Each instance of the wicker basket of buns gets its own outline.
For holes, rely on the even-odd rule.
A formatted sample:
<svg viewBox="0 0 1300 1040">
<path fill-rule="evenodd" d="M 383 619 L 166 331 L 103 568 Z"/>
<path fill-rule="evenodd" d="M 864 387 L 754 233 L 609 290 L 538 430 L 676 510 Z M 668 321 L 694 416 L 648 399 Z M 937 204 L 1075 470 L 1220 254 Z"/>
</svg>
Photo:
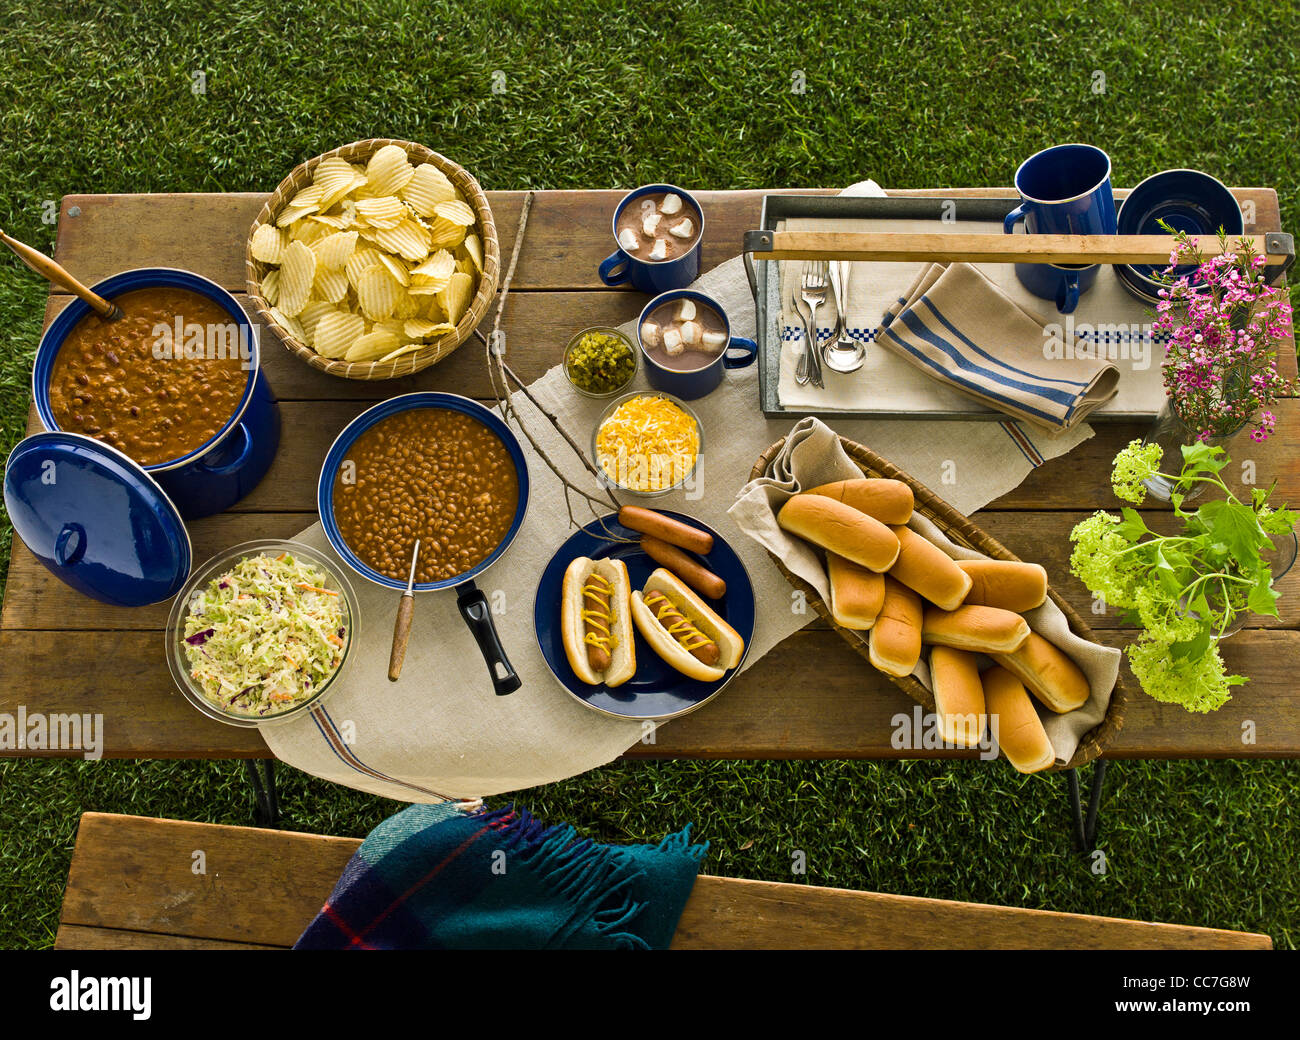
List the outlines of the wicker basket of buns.
<svg viewBox="0 0 1300 1040">
<path fill-rule="evenodd" d="M 1005 561 L 1020 564 L 1019 558 L 925 486 L 862 445 L 840 436 L 839 441 L 846 454 L 867 478 L 883 478 L 904 483 L 911 489 L 909 513 L 913 510 L 929 520 L 955 545 L 982 554 L 993 561 Z M 837 620 L 836 614 L 814 587 L 793 573 L 769 550 L 773 561 L 792 586 L 803 594 L 822 618 L 861 656 L 911 697 L 930 710 L 935 708 L 935 695 L 914 674 L 892 674 L 879 655 L 873 660 L 869 632 L 845 626 Z M 1122 675 L 1116 679 L 1103 720 L 1086 732 L 1067 762 L 1046 767 L 1053 770 L 1071 769 L 1096 759 L 1122 726 L 1127 698 Z M 1068 603 L 1047 584 L 1045 573 L 1035 567 L 1040 572 L 1038 597 L 1050 599 L 1062 613 L 1071 633 L 1084 641 L 1099 643 L 1086 622 Z M 923 604 L 930 602 L 930 608 L 925 610 L 926 624 L 942 624 L 957 619 L 959 611 L 971 611 L 968 607 L 960 606 L 972 585 L 968 582 L 951 592 L 935 593 L 935 601 L 951 594 L 952 601 L 939 606 L 916 595 L 916 600 Z M 1029 629 L 1022 619 L 1017 619 L 1023 627 L 1020 635 L 1008 632 L 1009 641 L 1022 640 L 1022 650 L 1009 655 L 992 657 L 1003 667 L 986 672 L 985 689 L 994 673 L 1009 686 L 1019 685 L 1006 670 L 1020 667 L 1011 661 L 1030 646 L 1024 635 Z M 769 475 L 774 461 L 786 445 L 783 438 L 767 449 L 757 461 L 750 476 L 751 480 Z M 988 617 L 996 617 L 995 626 L 1013 622 L 1009 611 L 986 611 Z M 936 545 L 916 546 L 913 556 L 935 553 L 946 556 Z M 826 553 L 834 590 L 835 564 L 845 565 L 834 554 Z M 798 535 L 794 516 L 787 517 L 783 508 L 782 526 Z M 1046 646 L 1036 633 L 1029 634 L 1045 652 L 1059 654 L 1058 650 Z M 1023 691 L 1019 694 L 1023 700 L 1036 699 L 1046 705 L 1045 691 L 1034 690 L 1034 698 L 1025 698 Z M 826 500 L 816 505 L 833 512 L 843 504 Z M 1003 636 L 990 628 L 981 638 L 999 639 Z M 820 496 L 802 495 L 789 500 L 815 499 Z M 840 619 L 845 619 L 844 606 L 838 603 Z M 1030 680 L 1022 674 L 1025 689 L 1031 688 Z M 887 577 L 891 587 L 907 592 Z M 932 656 L 931 660 L 937 669 L 941 660 Z M 1059 704 L 1050 710 L 1061 712 L 1064 706 Z M 884 566 L 871 565 L 871 570 L 884 570 Z M 897 545 L 892 551 L 902 560 Z M 1027 771 L 1035 771 L 1042 767 L 1041 763 Z M 976 607 L 975 612 L 984 611 L 984 607 Z M 881 618 L 885 617 L 889 611 L 882 611 Z M 955 566 L 952 562 L 945 560 L 946 565 Z M 932 650 L 947 648 L 932 646 Z M 950 658 L 964 656 L 948 654 Z M 907 671 L 905 665 L 897 671 Z M 983 649 L 971 647 L 978 653 Z M 961 567 L 970 567 L 969 561 Z"/>
<path fill-rule="evenodd" d="M 485 193 L 467 170 L 423 145 L 397 140 L 367 139 L 338 148 L 298 165 L 280 184 L 259 213 L 250 230 L 245 254 L 247 291 L 259 318 L 277 334 L 289 349 L 313 367 L 343 378 L 374 380 L 404 377 L 439 362 L 467 340 L 489 311 L 498 283 L 500 260 L 497 230 Z"/>
</svg>

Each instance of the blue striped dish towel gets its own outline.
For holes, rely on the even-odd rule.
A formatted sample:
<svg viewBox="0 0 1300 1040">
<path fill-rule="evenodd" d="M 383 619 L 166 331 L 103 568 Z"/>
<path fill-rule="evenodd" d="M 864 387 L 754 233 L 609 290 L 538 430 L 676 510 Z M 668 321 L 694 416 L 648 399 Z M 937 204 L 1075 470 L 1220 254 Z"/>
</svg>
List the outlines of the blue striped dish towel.
<svg viewBox="0 0 1300 1040">
<path fill-rule="evenodd" d="M 1104 359 L 1080 357 L 1072 351 L 1064 351 L 1043 321 L 1024 309 L 973 266 L 965 263 L 934 264 L 923 269 L 906 293 L 883 314 L 878 341 L 936 379 L 1007 414 L 1052 431 L 1071 429 L 1117 392 L 1119 369 Z"/>
</svg>

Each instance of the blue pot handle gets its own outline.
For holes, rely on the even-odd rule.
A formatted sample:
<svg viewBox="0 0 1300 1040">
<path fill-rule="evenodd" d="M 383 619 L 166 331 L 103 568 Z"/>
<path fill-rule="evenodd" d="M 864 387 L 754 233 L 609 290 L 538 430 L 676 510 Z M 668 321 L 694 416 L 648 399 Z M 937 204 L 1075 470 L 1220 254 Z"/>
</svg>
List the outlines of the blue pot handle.
<svg viewBox="0 0 1300 1040">
<path fill-rule="evenodd" d="M 195 464 L 196 468 L 214 476 L 224 476 L 244 465 L 252 451 L 253 441 L 245 425 L 241 422 L 230 433 L 230 444 L 219 448 L 212 454 L 225 458 L 226 461 L 214 464 L 202 457 Z M 242 443 L 236 442 L 236 438 L 242 439 Z M 238 443 L 238 448 L 233 447 Z"/>
<path fill-rule="evenodd" d="M 1013 233 L 1016 224 L 1024 220 L 1028 214 L 1026 208 L 1023 204 L 1018 206 L 1005 216 L 1004 221 L 1004 232 L 1008 234 Z"/>
<path fill-rule="evenodd" d="M 631 270 L 631 258 L 620 248 L 599 264 L 598 273 L 600 278 L 606 286 L 613 287 L 623 284 L 630 278 Z M 615 271 L 621 264 L 623 269 Z"/>
<path fill-rule="evenodd" d="M 1056 305 L 1059 312 L 1063 314 L 1070 314 L 1075 310 L 1079 301 L 1080 293 L 1079 276 L 1077 272 L 1070 272 L 1062 279 L 1057 292 Z"/>
<path fill-rule="evenodd" d="M 758 347 L 754 340 L 742 337 L 731 337 L 724 355 L 723 362 L 725 369 L 735 369 L 747 367 L 755 361 Z M 729 353 L 733 350 L 745 351 L 742 356 L 734 357 Z"/>
</svg>

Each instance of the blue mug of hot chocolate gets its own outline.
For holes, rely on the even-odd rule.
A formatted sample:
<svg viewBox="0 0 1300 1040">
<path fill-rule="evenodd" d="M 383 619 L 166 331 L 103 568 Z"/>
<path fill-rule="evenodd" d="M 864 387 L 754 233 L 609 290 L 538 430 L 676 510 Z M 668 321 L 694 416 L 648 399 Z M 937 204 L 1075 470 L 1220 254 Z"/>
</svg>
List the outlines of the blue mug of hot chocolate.
<svg viewBox="0 0 1300 1040">
<path fill-rule="evenodd" d="M 753 363 L 757 354 L 757 345 L 753 339 L 731 336 L 729 321 L 721 305 L 709 296 L 694 290 L 680 289 L 664 293 L 649 302 L 638 319 L 637 334 L 648 382 L 654 388 L 688 401 L 708 395 L 722 383 L 725 370 L 747 367 Z"/>
<path fill-rule="evenodd" d="M 674 185 L 652 184 L 635 189 L 620 202 L 613 215 L 612 230 L 619 248 L 599 265 L 598 274 L 604 284 L 613 287 L 629 282 L 639 291 L 655 294 L 687 286 L 699 278 L 704 215 L 697 201 L 688 193 Z"/>
</svg>

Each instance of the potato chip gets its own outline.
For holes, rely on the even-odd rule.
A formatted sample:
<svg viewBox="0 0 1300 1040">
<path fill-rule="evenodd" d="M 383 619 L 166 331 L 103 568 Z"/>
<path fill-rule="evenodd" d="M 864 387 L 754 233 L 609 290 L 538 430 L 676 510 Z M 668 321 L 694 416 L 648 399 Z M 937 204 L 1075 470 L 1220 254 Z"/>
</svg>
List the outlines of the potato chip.
<svg viewBox="0 0 1300 1040">
<path fill-rule="evenodd" d="M 356 207 L 359 218 L 373 228 L 395 228 L 409 217 L 409 211 L 401 199 L 393 195 L 376 198 L 359 200 Z"/>
<path fill-rule="evenodd" d="M 284 313 L 277 308 L 272 307 L 270 311 L 272 318 L 293 337 L 301 342 L 306 342 L 306 336 L 305 331 L 297 318 Z"/>
<path fill-rule="evenodd" d="M 307 221 L 319 224 L 332 231 L 346 230 L 352 226 L 353 220 L 342 215 L 324 214 L 317 213 L 305 218 Z"/>
<path fill-rule="evenodd" d="M 431 248 L 450 248 L 460 245 L 467 234 L 464 226 L 439 217 L 434 222 L 428 234 Z"/>
<path fill-rule="evenodd" d="M 426 163 L 416 168 L 412 177 L 402 190 L 402 196 L 420 216 L 428 217 L 434 215 L 434 208 L 438 203 L 451 201 L 456 198 L 455 188 L 443 172 L 431 163 Z"/>
<path fill-rule="evenodd" d="M 391 333 L 383 330 L 377 330 L 358 337 L 344 355 L 344 359 L 349 362 L 377 360 L 401 345 L 399 338 Z"/>
<path fill-rule="evenodd" d="M 307 246 L 333 233 L 331 229 L 311 219 L 301 219 L 290 226 L 289 231 L 291 241 L 298 241 Z"/>
<path fill-rule="evenodd" d="M 282 262 L 283 254 L 289 243 L 289 231 L 270 224 L 262 224 L 254 232 L 251 243 L 251 254 L 255 260 L 277 265 Z"/>
<path fill-rule="evenodd" d="M 328 235 L 312 244 L 312 248 L 323 266 L 336 271 L 341 270 L 356 248 L 358 237 L 357 231 L 340 231 Z"/>
<path fill-rule="evenodd" d="M 321 188 L 313 184 L 301 190 L 294 196 L 277 217 L 276 224 L 281 227 L 285 227 L 306 215 L 317 212 L 320 208 Z"/>
<path fill-rule="evenodd" d="M 302 309 L 298 317 L 307 337 L 305 341 L 310 345 L 314 336 L 314 332 L 317 325 L 324 316 L 335 312 L 336 308 L 331 303 L 320 300 L 310 300 Z"/>
<path fill-rule="evenodd" d="M 448 286 L 439 298 L 440 302 L 448 317 L 448 321 L 454 325 L 458 324 L 469 305 L 474 293 L 474 279 L 469 275 L 459 272 L 451 275 Z"/>
<path fill-rule="evenodd" d="M 409 261 L 422 261 L 428 256 L 430 249 L 430 233 L 411 220 L 407 219 L 393 229 L 377 229 L 368 237 L 387 252 L 397 254 Z"/>
<path fill-rule="evenodd" d="M 274 307 L 278 301 L 280 276 L 279 268 L 273 268 L 264 275 L 261 282 L 260 289 L 263 297 L 270 306 Z"/>
<path fill-rule="evenodd" d="M 480 275 L 482 273 L 484 261 L 484 253 L 482 241 L 478 234 L 466 234 L 463 245 Z"/>
<path fill-rule="evenodd" d="M 406 343 L 397 349 L 377 360 L 380 364 L 392 361 L 401 356 L 423 349 L 426 345 L 423 343 Z"/>
<path fill-rule="evenodd" d="M 382 266 L 381 259 L 382 253 L 368 245 L 357 247 L 345 263 L 345 270 L 350 284 L 355 289 L 363 272 L 372 267 Z"/>
<path fill-rule="evenodd" d="M 316 255 L 309 247 L 301 242 L 292 242 L 286 250 L 281 268 L 281 280 L 278 307 L 282 313 L 291 317 L 297 315 L 310 297 L 318 266 Z"/>
<path fill-rule="evenodd" d="M 336 156 L 323 160 L 317 167 L 314 174 L 314 183 L 323 190 L 319 201 L 320 211 L 327 211 L 355 188 L 366 182 L 363 174 L 358 174 L 346 160 Z"/>
<path fill-rule="evenodd" d="M 375 322 L 371 330 L 373 332 L 383 331 L 392 335 L 397 339 L 399 343 L 407 340 L 404 329 L 405 323 L 403 319 L 390 318 Z"/>
<path fill-rule="evenodd" d="M 377 253 L 381 262 L 401 285 L 405 286 L 409 285 L 410 275 L 408 267 L 400 259 L 393 257 L 386 253 Z"/>
<path fill-rule="evenodd" d="M 349 290 L 349 282 L 345 273 L 340 270 L 333 270 L 322 265 L 317 270 L 313 288 L 313 295 L 321 300 L 332 304 L 342 302 L 346 297 Z"/>
<path fill-rule="evenodd" d="M 404 150 L 397 145 L 387 145 L 372 155 L 366 167 L 367 186 L 375 197 L 395 195 L 402 190 L 414 175 L 414 169 L 411 165 Z"/>
<path fill-rule="evenodd" d="M 371 321 L 380 321 L 391 316 L 399 298 L 404 294 L 402 288 L 384 266 L 375 266 L 363 272 L 356 286 L 358 301 L 362 314 Z"/>
<path fill-rule="evenodd" d="M 404 329 L 406 336 L 412 339 L 426 340 L 455 330 L 455 326 L 445 322 L 436 322 L 428 319 L 418 318 L 413 318 L 405 322 Z"/>
<path fill-rule="evenodd" d="M 466 227 L 471 226 L 475 223 L 476 218 L 474 210 L 465 202 L 457 199 L 437 203 L 433 211 L 439 219 Z"/>
<path fill-rule="evenodd" d="M 405 320 L 418 317 L 418 298 L 412 296 L 408 293 L 403 293 L 393 310 L 393 317 Z"/>
<path fill-rule="evenodd" d="M 472 259 L 467 255 L 457 257 L 455 264 L 456 270 L 472 277 L 478 273 Z"/>
<path fill-rule="evenodd" d="M 312 347 L 322 356 L 333 359 L 341 358 L 357 339 L 365 333 L 366 322 L 361 315 L 337 310 L 322 316 L 315 326 Z"/>
<path fill-rule="evenodd" d="M 444 281 L 456 270 L 456 263 L 452 254 L 445 249 L 441 249 L 431 255 L 427 260 L 411 269 L 411 275 L 416 276 L 426 277 L 437 280 Z"/>
</svg>

